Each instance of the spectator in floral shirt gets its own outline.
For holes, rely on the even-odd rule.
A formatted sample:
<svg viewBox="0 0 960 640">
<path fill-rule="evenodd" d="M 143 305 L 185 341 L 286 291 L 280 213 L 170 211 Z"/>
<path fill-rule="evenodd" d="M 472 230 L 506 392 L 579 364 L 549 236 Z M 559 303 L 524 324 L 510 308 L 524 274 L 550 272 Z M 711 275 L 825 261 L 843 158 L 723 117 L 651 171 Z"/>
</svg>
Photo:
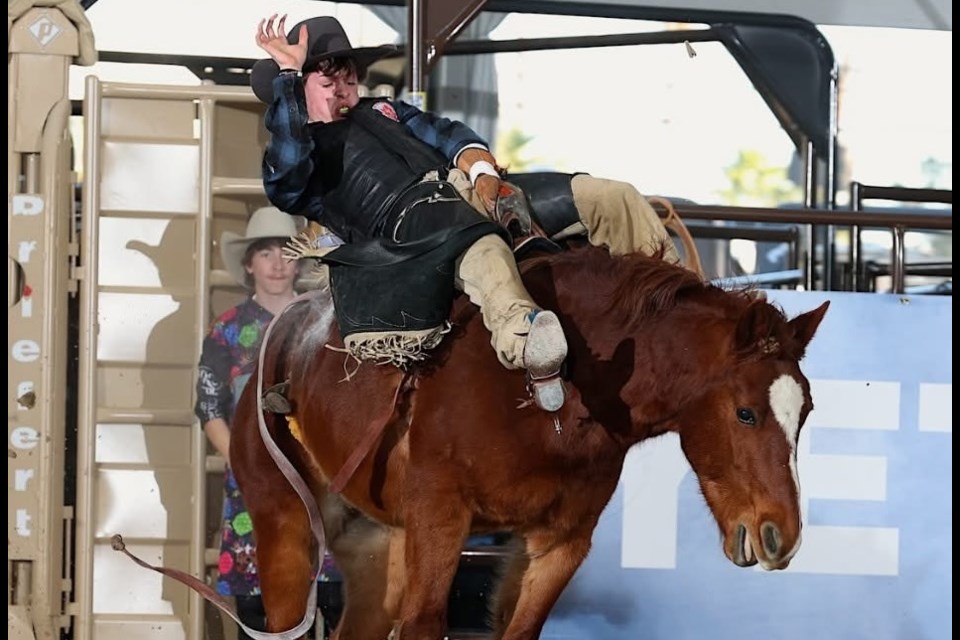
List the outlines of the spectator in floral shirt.
<svg viewBox="0 0 960 640">
<path fill-rule="evenodd" d="M 298 232 L 295 218 L 273 207 L 263 207 L 251 216 L 244 236 L 229 232 L 224 233 L 220 245 L 223 262 L 234 278 L 251 293 L 249 298 L 217 317 L 204 341 L 199 366 L 195 412 L 209 440 L 227 462 L 217 589 L 220 594 L 235 597 L 238 616 L 246 626 L 259 630 L 265 629 L 265 618 L 255 561 L 256 553 L 250 516 L 241 498 L 235 478 L 229 467 L 230 422 L 235 405 L 244 386 L 257 365 L 259 347 L 263 334 L 270 322 L 295 296 L 294 284 L 298 274 L 298 265 L 283 258 L 282 249 L 289 238 Z M 241 627 L 238 637 L 242 640 L 250 638 Z"/>
</svg>

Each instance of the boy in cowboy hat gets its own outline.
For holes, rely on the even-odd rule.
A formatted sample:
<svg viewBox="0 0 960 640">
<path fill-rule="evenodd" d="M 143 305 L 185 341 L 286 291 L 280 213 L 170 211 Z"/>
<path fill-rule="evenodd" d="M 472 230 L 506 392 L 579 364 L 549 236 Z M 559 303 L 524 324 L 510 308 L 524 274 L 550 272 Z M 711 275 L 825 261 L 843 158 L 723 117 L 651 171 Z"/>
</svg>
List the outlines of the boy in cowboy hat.
<svg viewBox="0 0 960 640">
<path fill-rule="evenodd" d="M 422 111 L 401 101 L 359 98 L 357 85 L 371 63 L 396 52 L 391 46 L 353 48 L 339 22 L 333 17 L 311 18 L 285 32 L 285 17 L 261 20 L 255 42 L 272 57 L 255 64 L 250 82 L 257 97 L 269 105 L 264 123 L 272 135 L 263 160 L 263 181 L 269 200 L 279 207 L 322 223 L 349 243 L 381 238 L 404 244 L 470 225 L 482 217 L 449 181 L 452 167 L 469 177 L 477 207 L 493 213 L 500 188 L 500 171 L 485 141 L 464 124 Z M 500 362 L 508 368 L 526 368 L 537 405 L 550 412 L 561 409 L 565 391 L 558 375 L 568 347 L 557 315 L 539 308 L 521 282 L 511 249 L 500 235 L 489 232 L 460 249 L 456 270 L 458 285 L 478 305 Z M 654 211 L 637 193 L 623 192 L 624 183 L 583 177 L 578 198 L 576 176 L 573 196 L 591 243 L 608 245 L 615 254 L 640 249 L 646 241 L 648 252 L 667 236 Z M 638 221 L 632 210 L 644 211 Z"/>
<path fill-rule="evenodd" d="M 237 401 L 256 364 L 262 335 L 271 321 L 295 296 L 294 286 L 298 273 L 298 263 L 284 258 L 281 251 L 291 237 L 298 233 L 296 219 L 274 207 L 264 207 L 255 211 L 249 219 L 244 236 L 228 231 L 222 235 L 220 247 L 223 264 L 236 281 L 251 294 L 246 300 L 222 314 L 214 322 L 204 341 L 199 366 L 195 412 L 210 442 L 227 462 L 224 487 L 224 496 L 217 590 L 220 594 L 237 598 L 237 614 L 246 626 L 260 630 L 266 627 L 255 563 L 255 546 L 250 520 L 229 464 L 230 421 Z M 241 628 L 239 638 L 250 638 Z"/>
</svg>

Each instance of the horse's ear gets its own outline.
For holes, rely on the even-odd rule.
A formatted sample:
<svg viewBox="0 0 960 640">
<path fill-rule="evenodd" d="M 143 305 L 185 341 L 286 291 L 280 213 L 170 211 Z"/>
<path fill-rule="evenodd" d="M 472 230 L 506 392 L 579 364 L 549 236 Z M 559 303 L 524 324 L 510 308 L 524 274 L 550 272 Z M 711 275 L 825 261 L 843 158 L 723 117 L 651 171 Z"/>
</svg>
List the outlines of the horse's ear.
<svg viewBox="0 0 960 640">
<path fill-rule="evenodd" d="M 752 302 L 746 309 L 738 321 L 735 337 L 735 345 L 737 353 L 744 355 L 754 353 L 771 333 L 769 305 L 765 302 Z"/>
<path fill-rule="evenodd" d="M 789 326 L 793 332 L 795 338 L 801 347 L 801 352 L 798 359 L 801 358 L 807 346 L 812 339 L 822 320 L 830 304 L 829 299 L 815 309 L 802 314 L 789 321 Z"/>
</svg>

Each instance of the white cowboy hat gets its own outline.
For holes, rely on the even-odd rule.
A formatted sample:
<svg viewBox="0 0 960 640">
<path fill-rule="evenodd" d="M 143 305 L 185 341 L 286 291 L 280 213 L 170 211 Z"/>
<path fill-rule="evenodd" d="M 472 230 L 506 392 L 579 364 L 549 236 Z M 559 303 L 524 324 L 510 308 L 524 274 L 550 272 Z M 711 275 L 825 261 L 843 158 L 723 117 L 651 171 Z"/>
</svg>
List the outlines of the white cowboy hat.
<svg viewBox="0 0 960 640">
<path fill-rule="evenodd" d="M 224 232 L 221 237 L 220 247 L 222 260 L 226 268 L 233 278 L 242 286 L 248 288 L 246 282 L 246 270 L 243 264 L 244 255 L 248 246 L 255 241 L 267 238 L 279 238 L 288 239 L 295 235 L 299 232 L 296 221 L 296 217 L 285 213 L 275 207 L 269 206 L 258 209 L 250 216 L 244 236 L 228 231 Z"/>
</svg>

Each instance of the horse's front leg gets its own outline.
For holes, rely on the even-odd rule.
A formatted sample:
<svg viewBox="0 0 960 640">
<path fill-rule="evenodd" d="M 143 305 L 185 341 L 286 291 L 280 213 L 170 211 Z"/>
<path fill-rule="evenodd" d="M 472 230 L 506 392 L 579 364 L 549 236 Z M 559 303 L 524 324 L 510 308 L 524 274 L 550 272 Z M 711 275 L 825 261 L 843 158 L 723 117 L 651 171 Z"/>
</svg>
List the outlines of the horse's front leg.
<svg viewBox="0 0 960 640">
<path fill-rule="evenodd" d="M 502 640 L 535 640 L 539 635 L 551 610 L 562 592 L 588 553 L 591 545 L 591 534 L 582 535 L 558 542 L 554 536 L 529 534 L 525 538 L 525 552 L 512 560 L 499 589 L 494 611 L 495 637 Z"/>
<path fill-rule="evenodd" d="M 267 629 L 273 632 L 286 631 L 298 625 L 305 617 L 310 589 L 316 589 L 313 574 L 313 564 L 316 552 L 316 545 L 305 508 L 299 496 L 287 485 L 274 484 L 275 493 L 268 505 L 258 501 L 248 505 L 255 524 L 255 532 L 257 547 L 257 562 L 263 602 L 267 615 Z"/>
<path fill-rule="evenodd" d="M 436 640 L 443 637 L 446 631 L 447 609 L 450 588 L 458 566 L 463 543 L 469 531 L 471 514 L 459 504 L 452 505 L 448 500 L 426 500 L 422 495 L 417 498 L 418 504 L 405 513 L 406 542 L 405 549 L 406 571 L 406 584 L 398 630 L 398 640 Z"/>
</svg>

